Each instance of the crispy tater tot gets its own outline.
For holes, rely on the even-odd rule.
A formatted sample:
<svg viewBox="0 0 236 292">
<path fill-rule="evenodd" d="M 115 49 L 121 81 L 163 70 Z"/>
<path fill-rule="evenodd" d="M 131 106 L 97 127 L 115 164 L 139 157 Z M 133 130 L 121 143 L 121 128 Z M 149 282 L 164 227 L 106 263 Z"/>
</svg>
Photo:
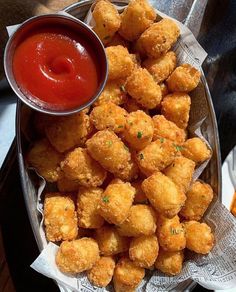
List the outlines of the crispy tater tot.
<svg viewBox="0 0 236 292">
<path fill-rule="evenodd" d="M 180 31 L 178 27 L 174 21 L 170 19 L 162 19 L 162 20 L 156 23 L 152 24 L 149 28 L 144 31 L 138 40 L 139 45 L 146 53 L 150 58 L 157 58 L 161 56 L 161 55 L 165 53 L 173 46 L 180 34 Z"/>
<path fill-rule="evenodd" d="M 130 42 L 123 38 L 119 33 L 115 33 L 115 34 L 112 38 L 107 45 L 107 47 L 111 46 L 115 46 L 120 45 L 127 48 L 128 50 L 130 47 Z"/>
<path fill-rule="evenodd" d="M 155 263 L 155 267 L 164 273 L 168 275 L 173 276 L 179 274 L 182 270 L 182 266 L 184 258 L 184 255 L 182 250 L 173 252 L 161 250 L 160 248 L 159 253 L 159 254 Z"/>
<path fill-rule="evenodd" d="M 150 73 L 145 69 L 141 68 L 136 68 L 132 73 L 127 79 L 127 84 L 126 82 L 125 88 L 129 94 L 130 95 L 139 103 L 144 107 L 148 109 L 152 109 L 156 107 L 160 104 L 162 97 L 162 95 L 160 87 L 154 80 Z"/>
<path fill-rule="evenodd" d="M 167 80 L 167 84 L 168 88 L 171 92 L 189 92 L 196 88 L 199 83 L 201 74 L 197 69 L 188 64 L 182 64 L 181 66 L 177 67 L 169 77 Z"/>
<path fill-rule="evenodd" d="M 59 193 L 48 193 L 45 198 L 44 205 L 44 221 L 46 232 L 46 236 L 49 241 L 54 241 L 69 240 L 76 239 L 78 231 L 77 222 L 77 216 L 75 210 L 75 206 L 73 200 L 69 196 L 63 195 L 63 196 Z"/>
<path fill-rule="evenodd" d="M 152 174 L 156 171 L 162 170 L 172 163 L 174 159 L 177 152 L 177 150 L 175 146 L 172 141 L 171 141 L 167 139 L 161 138 L 157 140 L 153 142 L 152 142 L 148 145 L 142 150 L 137 153 L 137 159 L 138 165 L 143 173 L 148 176 Z"/>
<path fill-rule="evenodd" d="M 123 236 L 127 236 L 138 237 L 142 235 L 151 235 L 155 233 L 156 229 L 156 216 L 155 211 L 151 208 L 153 207 L 145 205 L 139 204 L 135 205 L 134 205 L 130 208 L 129 213 L 127 218 L 123 223 L 119 225 L 117 231 L 118 229 L 119 234 Z"/>
<path fill-rule="evenodd" d="M 157 211 L 163 215 L 168 218 L 173 218 L 180 210 L 184 204 L 186 197 L 185 195 L 173 181 L 166 176 L 160 172 L 156 172 L 151 176 L 144 180 L 142 184 L 142 188 L 144 191 L 148 199 L 152 205 Z"/>
<path fill-rule="evenodd" d="M 211 151 L 208 147 L 206 143 L 201 139 L 197 137 L 187 139 L 183 146 L 181 150 L 182 155 L 192 160 L 196 163 L 201 163 L 210 158 L 211 156 Z"/>
<path fill-rule="evenodd" d="M 184 222 L 186 233 L 186 246 L 188 249 L 201 254 L 207 254 L 210 252 L 214 245 L 215 241 L 215 239 L 210 227 L 205 223 L 202 223 L 195 221 Z"/>
<path fill-rule="evenodd" d="M 141 181 L 136 181 L 131 183 L 134 188 L 135 188 L 135 192 L 134 203 L 137 204 L 148 204 L 148 200 L 144 192 L 141 187 L 142 181 L 140 180 Z"/>
<path fill-rule="evenodd" d="M 140 68 L 141 66 L 141 58 L 139 54 L 137 53 L 135 54 L 130 54 L 135 66 L 135 68 Z"/>
<path fill-rule="evenodd" d="M 134 198 L 135 193 L 135 189 L 131 185 L 130 183 L 125 183 L 120 181 L 118 182 L 113 182 L 108 185 L 101 198 L 98 207 L 98 213 L 108 222 L 114 224 L 121 224 L 127 217 Z"/>
<path fill-rule="evenodd" d="M 144 61 L 142 65 L 151 73 L 157 83 L 160 83 L 167 79 L 172 72 L 176 66 L 176 54 L 172 51 L 170 51 L 156 59 L 149 58 Z"/>
<path fill-rule="evenodd" d="M 114 284 L 115 291 L 118 292 L 131 292 L 135 291 L 139 284 L 141 282 L 145 275 L 145 269 L 137 266 L 128 258 L 122 257 L 118 262 L 115 268 L 113 280 Z"/>
<path fill-rule="evenodd" d="M 60 192 L 71 192 L 78 191 L 80 185 L 79 181 L 75 180 L 69 180 L 64 174 L 62 175 L 61 175 L 57 182 L 57 187 Z"/>
<path fill-rule="evenodd" d="M 76 274 L 92 268 L 92 267 L 96 262 L 99 258 L 99 250 L 97 242 L 94 239 L 85 237 L 80 239 L 71 241 L 63 241 L 60 246 L 56 255 L 56 263 L 61 272 L 66 273 Z"/>
<path fill-rule="evenodd" d="M 86 149 L 78 147 L 72 151 L 67 154 L 65 158 L 61 163 L 61 168 L 68 179 L 78 181 L 82 186 L 89 187 L 94 187 L 102 185 L 106 177 L 106 171 L 93 159 L 89 155 Z"/>
<path fill-rule="evenodd" d="M 130 41 L 134 41 L 135 40 L 153 23 L 156 18 L 156 14 L 154 8 L 145 0 L 132 0 L 124 11 L 121 15 L 121 25 L 119 29 L 119 33 L 126 39 Z"/>
<path fill-rule="evenodd" d="M 91 270 L 87 271 L 87 276 L 90 282 L 94 285 L 100 287 L 105 287 L 111 282 L 115 267 L 115 260 L 111 257 L 100 257 L 100 258 L 93 266 Z"/>
<path fill-rule="evenodd" d="M 126 237 L 120 236 L 115 227 L 111 226 L 104 226 L 99 229 L 96 229 L 95 234 L 95 238 L 98 243 L 101 254 L 106 256 L 113 255 L 120 253 L 125 252 L 129 249 L 129 239 Z"/>
<path fill-rule="evenodd" d="M 156 115 L 151 119 L 153 120 L 154 128 L 153 140 L 155 141 L 156 140 L 159 138 L 166 138 L 180 145 L 183 144 L 186 138 L 186 134 L 184 130 L 180 128 L 174 123 L 170 121 L 169 121 L 162 115 Z"/>
<path fill-rule="evenodd" d="M 186 129 L 188 125 L 191 100 L 189 95 L 184 93 L 174 93 L 166 96 L 164 98 L 161 104 L 162 108 L 161 111 L 167 120 L 169 120 L 175 123 L 178 127 L 182 129 Z"/>
<path fill-rule="evenodd" d="M 113 80 L 107 82 L 105 87 L 103 91 L 96 102 L 93 104 L 96 106 L 100 105 L 104 103 L 111 102 L 117 105 L 121 105 L 125 103 L 127 99 L 127 94 L 125 90 L 124 85 L 125 81 L 123 80 Z"/>
<path fill-rule="evenodd" d="M 96 129 L 99 130 L 109 129 L 115 132 L 116 133 L 122 132 L 124 130 L 126 122 L 126 118 L 128 114 L 125 109 L 122 108 L 118 106 L 111 102 L 108 102 L 95 107 L 92 111 L 90 115 L 90 118 Z"/>
<path fill-rule="evenodd" d="M 177 215 L 171 219 L 165 217 L 161 215 L 160 214 L 157 218 L 157 233 L 159 245 L 161 246 L 163 250 L 170 251 L 176 251 L 183 250 L 186 246 L 186 241 L 185 234 L 184 225 L 180 223 L 179 217 Z"/>
<path fill-rule="evenodd" d="M 159 84 L 161 90 L 162 96 L 163 99 L 169 92 L 168 91 L 167 85 L 163 82 Z"/>
<path fill-rule="evenodd" d="M 104 130 L 96 133 L 86 143 L 88 150 L 89 154 L 97 161 L 107 170 L 112 173 L 119 178 L 125 180 L 129 180 L 132 173 L 133 168 L 135 167 L 131 160 L 131 155 L 128 149 L 118 136 L 114 133 L 108 130 Z M 133 174 L 135 177 L 135 172 Z"/>
<path fill-rule="evenodd" d="M 100 188 L 92 187 L 89 188 L 81 187 L 79 189 L 77 200 L 78 225 L 79 226 L 85 228 L 99 228 L 103 225 L 104 221 L 103 217 L 100 216 L 97 211 L 97 208 L 102 196 L 103 192 L 104 191 Z"/>
<path fill-rule="evenodd" d="M 56 150 L 60 152 L 64 152 L 76 146 L 83 146 L 88 136 L 92 130 L 91 124 L 88 116 L 83 112 L 78 113 L 67 116 L 58 116 L 54 117 L 50 124 L 47 125 L 46 130 L 46 135 L 49 141 Z"/>
<path fill-rule="evenodd" d="M 213 198 L 213 191 L 210 185 L 199 181 L 197 181 L 193 183 L 191 187 L 186 194 L 187 199 L 186 199 L 184 207 L 181 209 L 180 214 L 183 217 L 187 220 L 194 220 L 199 221 L 202 217 L 210 204 Z"/>
<path fill-rule="evenodd" d="M 34 167 L 40 175 L 44 177 L 46 181 L 51 182 L 55 182 L 60 178 L 61 174 L 60 163 L 63 158 L 63 156 L 54 149 L 46 139 L 42 139 L 34 143 L 33 147 L 30 150 L 27 155 L 27 162 L 28 162 L 30 166 Z"/>
<path fill-rule="evenodd" d="M 136 100 L 130 97 L 126 100 L 128 101 L 123 105 L 127 112 L 129 113 L 134 112 L 138 110 L 143 110 L 142 106 L 138 103 L 137 102 Z"/>
<path fill-rule="evenodd" d="M 185 193 L 186 193 L 190 186 L 194 172 L 195 164 L 193 161 L 182 156 L 177 156 L 179 157 L 175 157 L 175 158 L 171 165 L 167 167 L 164 171 L 164 174 L 168 177 Z"/>
<path fill-rule="evenodd" d="M 113 4 L 110 1 L 106 0 L 98 0 L 96 4 L 92 13 L 93 18 L 95 22 L 95 27 L 94 25 L 93 29 L 97 34 L 103 43 L 103 44 L 107 44 L 112 38 L 116 32 L 119 28 L 121 23 L 121 19 L 119 14 L 117 10 Z"/>
<path fill-rule="evenodd" d="M 111 80 L 125 78 L 129 76 L 134 68 L 134 63 L 128 51 L 125 47 L 119 45 L 117 46 L 111 46 L 106 48 L 106 52 L 108 61 L 109 71 L 108 79 Z"/>
<path fill-rule="evenodd" d="M 140 150 L 146 147 L 152 140 L 154 130 L 152 118 L 144 112 L 140 110 L 138 110 L 138 111 L 130 113 L 127 117 L 125 126 L 124 131 L 124 137 L 131 147 L 136 150 Z"/>
<path fill-rule="evenodd" d="M 133 238 L 130 243 L 129 254 L 130 259 L 138 266 L 145 268 L 150 268 L 154 264 L 156 259 L 158 255 L 159 247 L 157 238 L 154 234 L 149 236 L 142 236 L 137 238 Z"/>
</svg>

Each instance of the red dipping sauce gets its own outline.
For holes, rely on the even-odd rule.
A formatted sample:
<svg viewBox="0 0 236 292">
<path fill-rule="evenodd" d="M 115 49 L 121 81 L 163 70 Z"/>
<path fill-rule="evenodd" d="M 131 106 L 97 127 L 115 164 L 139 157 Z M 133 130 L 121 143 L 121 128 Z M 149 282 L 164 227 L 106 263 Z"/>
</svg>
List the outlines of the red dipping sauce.
<svg viewBox="0 0 236 292">
<path fill-rule="evenodd" d="M 87 103 L 95 94 L 99 85 L 98 68 L 94 52 L 87 42 L 71 30 L 61 27 L 50 26 L 50 28 L 41 28 L 25 36 L 16 49 L 13 58 L 13 72 L 16 82 L 23 93 L 31 100 L 40 106 L 47 109 L 62 110 L 67 110 L 75 108 Z"/>
</svg>

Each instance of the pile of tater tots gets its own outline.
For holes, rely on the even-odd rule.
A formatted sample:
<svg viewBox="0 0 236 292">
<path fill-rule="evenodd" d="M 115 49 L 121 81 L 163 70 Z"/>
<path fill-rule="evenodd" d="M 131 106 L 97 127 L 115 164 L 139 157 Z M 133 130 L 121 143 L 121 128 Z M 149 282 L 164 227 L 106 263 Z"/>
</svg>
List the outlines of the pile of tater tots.
<svg viewBox="0 0 236 292">
<path fill-rule="evenodd" d="M 107 83 L 101 95 L 90 108 L 69 116 L 50 116 L 35 112 L 34 123 L 38 139 L 27 154 L 27 161 L 47 182 L 56 184 L 58 191 L 45 194 L 44 205 L 44 219 L 45 231 L 48 241 L 57 243 L 59 247 L 56 257 L 56 263 L 61 272 L 74 275 L 86 271 L 89 280 L 94 286 L 105 287 L 112 281 L 116 291 L 134 291 L 145 276 L 145 269 L 156 269 L 168 275 L 176 275 L 181 272 L 184 259 L 184 250 L 188 249 L 196 253 L 205 254 L 210 252 L 214 244 L 214 236 L 210 227 L 201 220 L 213 198 L 212 187 L 200 180 L 192 181 L 195 168 L 211 157 L 211 151 L 203 140 L 197 137 L 189 138 L 187 130 L 191 105 L 191 91 L 196 88 L 200 80 L 200 72 L 188 64 L 177 65 L 176 54 L 171 49 L 178 39 L 180 32 L 175 22 L 169 19 L 156 20 L 156 13 L 146 0 L 131 0 L 126 9 L 120 14 L 108 0 L 99 0 L 94 7 L 93 16 L 96 24 L 94 30 L 105 44 L 109 67 L 109 75 Z"/>
</svg>

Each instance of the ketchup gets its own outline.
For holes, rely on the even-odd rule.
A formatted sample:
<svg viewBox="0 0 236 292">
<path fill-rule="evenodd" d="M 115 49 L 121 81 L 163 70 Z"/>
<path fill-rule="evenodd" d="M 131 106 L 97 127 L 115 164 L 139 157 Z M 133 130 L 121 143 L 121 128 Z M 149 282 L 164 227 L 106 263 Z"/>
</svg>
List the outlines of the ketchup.
<svg viewBox="0 0 236 292">
<path fill-rule="evenodd" d="M 88 43 L 80 36 L 74 32 L 61 27 L 51 27 L 49 28 L 42 28 L 27 34 L 16 49 L 13 58 L 13 72 L 16 82 L 23 93 L 31 100 L 44 108 L 60 110 L 67 110 L 75 108 L 89 101 L 95 94 L 99 83 L 98 74 L 98 65 L 94 53 Z"/>
</svg>

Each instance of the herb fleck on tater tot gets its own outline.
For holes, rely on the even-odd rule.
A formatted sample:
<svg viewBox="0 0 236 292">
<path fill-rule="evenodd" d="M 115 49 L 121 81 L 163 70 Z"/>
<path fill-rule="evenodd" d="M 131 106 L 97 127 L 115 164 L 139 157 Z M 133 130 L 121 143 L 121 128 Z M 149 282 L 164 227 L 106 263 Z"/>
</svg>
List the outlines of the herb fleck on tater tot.
<svg viewBox="0 0 236 292">
<path fill-rule="evenodd" d="M 183 224 L 181 224 L 178 216 L 177 215 L 174 217 L 170 219 L 165 217 L 161 215 L 160 214 L 157 218 L 157 233 L 159 245 L 161 246 L 163 250 L 170 251 L 177 251 L 182 250 L 186 247 L 186 243 L 185 232 Z"/>
<path fill-rule="evenodd" d="M 65 158 L 61 163 L 61 168 L 68 179 L 78 181 L 80 185 L 87 187 L 94 187 L 102 185 L 106 177 L 106 171 L 93 159 L 89 155 L 86 149 L 78 147 L 72 151 L 67 154 Z"/>
<path fill-rule="evenodd" d="M 75 210 L 75 206 L 73 200 L 68 196 L 63 195 L 63 196 L 59 193 L 48 193 L 45 198 L 44 205 L 44 222 L 46 229 L 46 236 L 49 241 L 71 240 L 76 238 L 78 231 L 77 222 L 77 218 Z"/>
<path fill-rule="evenodd" d="M 132 148 L 136 150 L 140 150 L 146 147 L 152 140 L 154 130 L 152 118 L 144 112 L 140 110 L 138 110 L 138 111 L 130 113 L 127 118 L 124 131 L 124 136 L 125 140 L 129 143 Z"/>
<path fill-rule="evenodd" d="M 158 255 L 159 247 L 158 243 L 157 238 L 154 234 L 149 236 L 142 236 L 137 238 L 133 238 L 130 243 L 129 254 L 130 259 L 138 266 L 145 268 L 150 268 L 154 264 L 156 259 Z"/>
<path fill-rule="evenodd" d="M 115 7 L 110 1 L 106 0 L 101 0 L 96 2 L 96 4 L 92 13 L 93 17 L 95 21 L 95 25 L 93 29 L 97 34 L 103 43 L 103 44 L 107 44 L 112 38 L 116 32 L 119 28 L 121 23 L 120 15 Z"/>
<path fill-rule="evenodd" d="M 118 106 L 111 102 L 106 103 L 99 105 L 101 106 L 94 107 L 90 115 L 90 118 L 96 129 L 99 130 L 109 129 L 115 132 L 116 133 L 122 132 L 124 130 L 126 122 L 126 118 L 128 114 L 125 109 L 122 108 Z"/>
<path fill-rule="evenodd" d="M 108 61 L 109 73 L 108 78 L 109 80 L 120 79 L 124 79 L 128 77 L 131 73 L 134 68 L 134 63 L 131 56 L 126 48 L 122 46 L 118 45 L 119 46 L 111 46 L 106 48 L 106 52 Z"/>
<path fill-rule="evenodd" d="M 157 58 L 168 51 L 175 43 L 180 34 L 180 31 L 178 27 L 173 20 L 169 19 L 162 19 L 162 20 L 156 23 L 152 24 L 149 28 L 144 31 L 138 40 L 139 45 L 136 47 L 141 47 L 142 51 L 143 49 L 148 56 L 148 57 L 153 58 Z"/>
<path fill-rule="evenodd" d="M 152 6 L 150 6 L 148 2 L 145 0 L 132 0 L 124 11 L 121 15 L 121 25 L 119 29 L 119 33 L 126 39 L 130 41 L 133 41 L 137 39 L 154 21 L 156 17 L 156 15 L 155 11 Z"/>
<path fill-rule="evenodd" d="M 173 276 L 179 274 L 182 270 L 182 266 L 184 258 L 184 255 L 182 250 L 173 252 L 161 250 L 160 248 L 159 253 L 159 254 L 155 263 L 155 267 L 164 273 L 168 275 Z"/>
<path fill-rule="evenodd" d="M 180 128 L 174 123 L 168 120 L 162 115 L 156 115 L 151 119 L 153 120 L 154 128 L 153 140 L 155 141 L 156 140 L 159 138 L 166 138 L 178 144 L 183 144 L 186 138 L 186 134 L 184 130 Z"/>
<path fill-rule="evenodd" d="M 189 116 L 191 101 L 190 97 L 188 94 L 182 93 L 175 93 L 165 96 L 161 104 L 162 108 L 161 111 L 167 120 L 169 120 L 175 123 L 179 128 L 184 129 L 188 126 Z"/>
<path fill-rule="evenodd" d="M 61 272 L 66 273 L 76 274 L 92 268 L 92 267 L 96 262 L 99 258 L 99 250 L 98 245 L 94 239 L 85 237 L 80 239 L 71 241 L 63 241 L 60 246 L 56 255 L 56 263 Z"/>
<path fill-rule="evenodd" d="M 185 195 L 173 181 L 166 176 L 160 172 L 156 172 L 142 182 L 142 188 L 153 207 L 161 214 L 168 218 L 172 218 L 177 215 L 180 210 L 184 204 L 186 197 Z"/>
<path fill-rule="evenodd" d="M 189 190 L 186 194 L 187 199 L 186 199 L 184 207 L 181 209 L 180 214 L 183 217 L 188 220 L 194 220 L 199 221 L 202 217 L 207 209 L 213 198 L 213 191 L 210 185 L 207 184 L 199 181 L 195 181 L 197 182 L 194 182 Z"/>
<path fill-rule="evenodd" d="M 182 156 L 178 156 L 180 157 L 175 157 L 175 158 L 171 165 L 167 167 L 164 171 L 164 174 L 172 180 L 182 191 L 186 193 L 190 186 L 191 180 L 192 182 L 192 177 L 194 172 L 195 164 L 193 161 Z"/>
<path fill-rule="evenodd" d="M 90 282 L 94 285 L 100 287 L 105 287 L 109 284 L 112 279 L 115 267 L 115 262 L 113 258 L 111 257 L 100 257 L 100 258 L 93 266 L 91 270 L 87 271 L 87 276 Z"/>
<path fill-rule="evenodd" d="M 135 193 L 135 189 L 131 185 L 130 183 L 118 182 L 113 182 L 108 185 L 101 198 L 100 203 L 98 207 L 98 213 L 108 222 L 114 224 L 121 224 L 127 217 L 134 198 Z"/>
<path fill-rule="evenodd" d="M 113 255 L 120 253 L 125 252 L 129 249 L 129 239 L 126 237 L 120 236 L 115 227 L 111 226 L 104 226 L 95 230 L 95 238 L 98 243 L 101 254 L 106 256 Z"/>
<path fill-rule="evenodd" d="M 193 137 L 195 138 L 191 138 L 185 141 L 181 150 L 182 155 L 192 160 L 197 163 L 201 163 L 210 158 L 211 156 L 211 152 L 210 150 L 204 141 L 197 137 Z"/>
<path fill-rule="evenodd" d="M 196 88 L 199 83 L 201 74 L 200 71 L 199 71 L 190 65 L 188 64 L 182 64 L 181 66 L 177 67 L 169 77 L 167 80 L 167 84 L 168 88 L 171 92 L 189 92 Z"/>
<path fill-rule="evenodd" d="M 144 107 L 148 109 L 152 109 L 156 107 L 160 104 L 162 97 L 162 95 L 160 87 L 154 80 L 150 73 L 145 69 L 141 68 L 136 68 L 132 73 L 127 79 L 127 84 L 126 82 L 125 88 L 130 95 L 139 103 Z"/>
<path fill-rule="evenodd" d="M 63 158 L 63 156 L 54 149 L 46 139 L 42 139 L 42 140 L 35 142 L 33 146 L 30 150 L 27 156 L 27 160 L 29 164 L 35 168 L 40 175 L 44 177 L 46 181 L 50 182 L 54 182 L 58 180 L 61 176 L 60 163 Z"/>
<path fill-rule="evenodd" d="M 128 292 L 135 291 L 139 284 L 141 282 L 145 275 L 145 269 L 137 266 L 133 263 L 130 259 L 123 257 L 118 262 L 115 268 L 113 280 L 114 284 L 115 291 L 118 292 Z"/>
<path fill-rule="evenodd" d="M 210 252 L 214 245 L 215 239 L 210 227 L 205 223 L 201 223 L 196 221 L 188 221 L 190 222 L 185 222 L 186 238 L 186 246 L 188 249 L 201 254 L 206 254 Z"/>
<path fill-rule="evenodd" d="M 79 226 L 85 228 L 99 228 L 103 225 L 104 221 L 104 219 L 98 214 L 97 209 L 99 203 L 101 199 L 103 192 L 104 191 L 100 188 L 92 187 L 89 188 L 81 187 L 79 189 L 77 200 L 78 225 Z"/>
<path fill-rule="evenodd" d="M 146 59 L 143 63 L 143 65 L 152 75 L 157 83 L 160 83 L 167 79 L 172 72 L 176 66 L 176 55 L 174 52 L 170 51 L 156 59 L 150 58 Z"/>
<path fill-rule="evenodd" d="M 119 234 L 123 236 L 127 236 L 138 237 L 142 235 L 151 235 L 155 233 L 156 229 L 156 216 L 155 211 L 151 208 L 153 207 L 145 205 L 139 204 L 135 205 L 134 205 L 130 208 L 129 213 L 127 218 L 123 223 L 119 225 L 118 230 Z"/>
</svg>

